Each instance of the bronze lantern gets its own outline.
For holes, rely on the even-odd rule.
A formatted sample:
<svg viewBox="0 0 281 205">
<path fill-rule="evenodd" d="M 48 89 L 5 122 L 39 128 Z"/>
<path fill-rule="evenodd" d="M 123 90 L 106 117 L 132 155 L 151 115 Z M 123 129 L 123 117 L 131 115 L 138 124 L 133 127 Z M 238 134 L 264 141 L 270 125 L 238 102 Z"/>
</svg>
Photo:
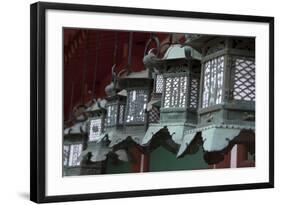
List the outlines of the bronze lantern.
<svg viewBox="0 0 281 205">
<path fill-rule="evenodd" d="M 192 142 L 197 136 L 201 136 L 204 152 L 205 150 L 205 160 L 210 164 L 217 163 L 223 159 L 223 155 L 231 149 L 236 144 L 245 144 L 252 154 L 254 150 L 255 133 L 254 135 L 255 125 L 255 39 L 247 37 L 219 36 L 200 35 L 189 35 L 187 44 L 202 53 L 202 67 L 200 89 L 200 96 L 198 114 L 198 123 L 197 128 L 189 131 L 185 136 L 177 156 L 183 156 Z"/>
<path fill-rule="evenodd" d="M 188 46 L 183 46 L 178 43 L 170 45 L 165 54 L 160 60 L 156 54 L 149 53 L 145 56 L 144 61 L 148 67 L 153 71 L 155 83 L 153 96 L 156 102 L 152 102 L 155 106 L 159 102 L 161 106 L 160 111 L 160 121 L 157 123 L 150 123 L 147 131 L 142 143 L 145 146 L 155 147 L 153 144 L 161 144 L 172 152 L 176 152 L 186 131 L 195 127 L 197 123 L 197 110 L 199 95 L 199 87 L 201 63 L 200 65 L 201 56 L 199 52 Z"/>
</svg>

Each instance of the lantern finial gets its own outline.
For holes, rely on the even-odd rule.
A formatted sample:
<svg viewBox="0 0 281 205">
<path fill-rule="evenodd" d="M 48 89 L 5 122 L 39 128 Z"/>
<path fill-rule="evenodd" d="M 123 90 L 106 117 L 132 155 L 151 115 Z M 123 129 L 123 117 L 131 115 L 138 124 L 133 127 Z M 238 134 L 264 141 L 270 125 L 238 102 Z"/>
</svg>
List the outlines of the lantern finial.
<svg viewBox="0 0 281 205">
<path fill-rule="evenodd" d="M 112 82 L 108 85 L 105 87 L 105 91 L 108 96 L 112 96 L 116 94 L 117 88 L 117 75 L 115 69 L 116 69 L 116 65 L 115 63 L 112 67 Z"/>
<path fill-rule="evenodd" d="M 159 39 L 155 34 L 151 34 L 151 36 L 149 40 L 147 41 L 144 52 L 143 63 L 147 69 L 152 69 L 156 66 L 159 59 L 158 57 L 160 53 L 160 44 Z M 149 48 L 153 41 L 154 43 L 155 41 L 156 47 L 157 48 L 153 48 L 149 49 Z"/>
</svg>

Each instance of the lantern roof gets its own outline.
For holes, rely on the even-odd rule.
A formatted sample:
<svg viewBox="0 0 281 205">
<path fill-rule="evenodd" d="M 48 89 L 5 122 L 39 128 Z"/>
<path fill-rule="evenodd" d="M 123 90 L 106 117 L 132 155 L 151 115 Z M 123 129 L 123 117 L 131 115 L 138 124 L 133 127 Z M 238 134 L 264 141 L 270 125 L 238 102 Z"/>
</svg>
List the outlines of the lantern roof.
<svg viewBox="0 0 281 205">
<path fill-rule="evenodd" d="M 201 55 L 198 51 L 193 49 L 192 47 L 188 46 L 183 46 L 180 44 L 172 44 L 167 50 L 162 60 L 169 60 L 186 59 L 192 59 L 201 60 Z"/>
<path fill-rule="evenodd" d="M 123 96 L 127 97 L 125 96 L 127 96 L 127 91 L 124 89 L 122 90 L 119 92 L 118 91 L 118 95 Z"/>
<path fill-rule="evenodd" d="M 112 130 L 107 132 L 106 131 L 106 136 L 107 136 L 110 142 L 109 147 L 113 147 L 127 140 L 130 140 L 137 144 L 141 144 L 143 138 L 145 134 L 144 132 L 140 130 L 132 132 L 128 133 L 130 132 L 123 133 L 125 132 L 118 130 Z"/>
<path fill-rule="evenodd" d="M 87 149 L 82 152 L 79 158 L 80 161 L 81 159 L 89 153 L 91 153 L 91 156 L 90 161 L 94 162 L 98 162 L 106 160 L 108 158 L 109 154 L 115 154 L 120 161 L 129 161 L 129 157 L 127 151 L 123 149 L 113 150 L 113 148 L 112 147 L 108 145 L 107 136 L 106 134 L 102 134 L 98 140 L 93 142 L 89 143 Z"/>
<path fill-rule="evenodd" d="M 153 82 L 153 80 L 150 75 L 151 75 L 149 70 L 147 69 L 137 72 L 129 72 L 125 73 L 118 78 L 118 85 L 120 89 L 124 89 L 136 87 L 151 87 Z"/>
<path fill-rule="evenodd" d="M 179 145 L 181 144 L 182 140 L 183 137 L 186 130 L 191 129 L 190 125 L 188 125 L 184 123 L 158 123 L 156 124 L 151 124 L 148 129 L 141 143 L 144 146 L 146 146 L 150 144 L 153 139 L 153 138 L 157 137 L 158 133 L 162 132 L 161 137 L 167 135 L 171 138 L 173 142 Z"/>
<path fill-rule="evenodd" d="M 86 120 L 87 119 L 87 115 L 84 113 L 86 112 L 82 113 L 74 119 L 78 122 L 82 122 Z"/>
<path fill-rule="evenodd" d="M 77 123 L 76 123 L 70 127 L 69 127 L 65 129 L 64 130 L 64 134 L 66 135 L 77 134 L 81 134 L 86 133 L 86 123 L 84 122 L 79 122 Z"/>
<path fill-rule="evenodd" d="M 149 112 L 151 110 L 153 106 L 160 107 L 161 107 L 161 99 L 157 98 L 153 98 L 148 102 L 147 109 Z"/>
<path fill-rule="evenodd" d="M 93 101 L 95 102 L 87 108 L 86 111 L 86 112 L 90 112 L 101 111 L 105 109 L 106 109 L 106 104 L 108 102 L 104 99 L 98 99 L 97 101 Z"/>
<path fill-rule="evenodd" d="M 99 143 L 95 143 L 89 144 L 87 149 L 83 152 L 83 155 L 85 155 L 85 153 L 91 152 L 91 156 L 92 155 L 90 159 L 92 162 L 96 162 L 103 161 L 107 159 L 107 155 L 113 150 L 107 146 L 106 145 L 106 144 L 101 142 Z"/>
<path fill-rule="evenodd" d="M 222 151 L 228 147 L 230 146 L 231 142 L 232 141 L 236 139 L 240 136 L 241 132 L 246 131 L 254 132 L 256 126 L 252 125 L 243 125 L 219 124 L 217 125 L 210 125 L 210 126 L 193 129 L 191 129 L 185 132 L 183 137 L 182 142 L 177 154 L 177 157 L 180 157 L 184 155 L 186 150 L 191 143 L 194 139 L 196 137 L 197 133 L 201 133 L 204 151 L 211 152 L 217 152 Z"/>
<path fill-rule="evenodd" d="M 195 35 L 193 36 L 187 37 L 187 41 L 186 41 L 185 45 L 192 47 L 192 48 L 201 53 L 202 53 L 202 51 L 203 45 L 204 45 L 209 41 L 213 39 L 217 38 L 217 36 L 207 35 Z"/>
<path fill-rule="evenodd" d="M 149 71 L 150 70 L 146 69 L 138 72 L 130 72 L 129 74 L 122 76 L 120 76 L 120 79 L 127 79 L 125 78 L 134 79 L 138 79 L 149 78 Z"/>
<path fill-rule="evenodd" d="M 253 38 L 251 37 L 243 37 L 227 36 L 203 35 L 191 35 L 189 38 L 187 35 L 187 40 L 185 44 L 183 44 L 191 47 L 201 53 L 202 53 L 203 50 L 201 50 L 205 48 L 203 47 L 206 46 L 208 42 L 213 40 L 216 39 L 223 38 L 227 38 L 231 37 L 231 38 L 244 40 L 247 39 L 247 41 L 253 42 Z"/>
</svg>

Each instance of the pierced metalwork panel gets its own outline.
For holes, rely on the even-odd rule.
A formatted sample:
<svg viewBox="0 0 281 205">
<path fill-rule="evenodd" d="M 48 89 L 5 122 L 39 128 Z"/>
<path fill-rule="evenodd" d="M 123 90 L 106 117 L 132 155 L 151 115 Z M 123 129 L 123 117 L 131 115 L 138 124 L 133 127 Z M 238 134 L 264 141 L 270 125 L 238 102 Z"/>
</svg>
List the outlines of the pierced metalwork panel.
<svg viewBox="0 0 281 205">
<path fill-rule="evenodd" d="M 155 89 L 155 93 L 162 93 L 163 91 L 163 84 L 164 82 L 163 75 L 159 74 L 157 75 L 156 76 Z"/>
<path fill-rule="evenodd" d="M 143 122 L 145 121 L 145 111 L 147 106 L 148 96 L 148 92 L 145 90 L 132 90 L 128 92 L 127 105 L 126 119 L 126 123 Z"/>
<path fill-rule="evenodd" d="M 63 157 L 64 163 L 63 161 L 64 166 L 67 166 L 68 162 L 69 151 L 69 147 L 70 146 L 66 145 L 64 146 L 63 147 Z"/>
<path fill-rule="evenodd" d="M 224 63 L 224 56 L 220 56 L 220 57 L 215 58 L 208 61 L 204 64 L 204 84 L 203 91 L 202 106 L 203 108 L 211 106 L 216 104 L 220 104 L 222 101 L 222 91 L 223 83 Z"/>
<path fill-rule="evenodd" d="M 107 108 L 106 122 L 106 126 L 112 126 L 116 125 L 117 119 L 118 105 L 116 104 L 111 104 L 113 105 L 108 105 Z"/>
<path fill-rule="evenodd" d="M 124 120 L 125 105 L 121 104 L 119 107 L 119 124 L 123 124 Z"/>
<path fill-rule="evenodd" d="M 198 103 L 198 99 L 199 83 L 199 79 L 195 78 L 194 77 L 191 81 L 190 92 L 190 102 L 189 107 L 192 108 L 197 108 Z"/>
<path fill-rule="evenodd" d="M 235 100 L 255 101 L 255 59 L 251 58 L 236 57 L 232 59 L 232 67 L 234 70 L 234 85 L 233 96 Z"/>
<path fill-rule="evenodd" d="M 82 144 L 72 144 L 74 145 L 70 145 L 70 149 L 69 162 L 69 166 L 79 166 L 80 164 L 79 157 L 82 151 Z"/>
<path fill-rule="evenodd" d="M 90 126 L 89 141 L 94 141 L 98 139 L 100 135 L 102 130 L 101 123 L 102 120 L 99 117 L 98 119 L 94 119 L 90 121 Z"/>
<path fill-rule="evenodd" d="M 149 123 L 155 123 L 159 122 L 160 118 L 160 112 L 159 108 L 155 107 L 156 106 L 152 106 L 152 108 L 149 113 Z"/>
<path fill-rule="evenodd" d="M 186 107 L 187 93 L 187 83 L 188 79 L 187 76 L 182 76 L 178 77 L 168 77 L 166 78 L 165 87 L 164 106 L 165 108 L 170 107 Z"/>
</svg>

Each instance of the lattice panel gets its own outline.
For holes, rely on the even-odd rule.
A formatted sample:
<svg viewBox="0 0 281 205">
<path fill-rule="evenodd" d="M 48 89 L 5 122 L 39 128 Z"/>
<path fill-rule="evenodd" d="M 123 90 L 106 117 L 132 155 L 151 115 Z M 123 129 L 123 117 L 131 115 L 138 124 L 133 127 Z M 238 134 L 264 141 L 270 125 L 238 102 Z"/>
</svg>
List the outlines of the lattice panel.
<svg viewBox="0 0 281 205">
<path fill-rule="evenodd" d="M 100 129 L 102 129 L 101 124 L 101 120 L 100 118 L 98 119 L 94 119 L 90 121 L 90 126 L 89 141 L 94 141 L 98 139 L 99 139 L 99 137 L 101 133 L 102 130 Z"/>
<path fill-rule="evenodd" d="M 199 83 L 199 79 L 194 78 L 191 80 L 190 93 L 190 102 L 189 107 L 192 108 L 197 108 L 198 101 L 198 97 Z"/>
<path fill-rule="evenodd" d="M 180 82 L 179 77 L 175 77 L 174 79 L 173 77 L 173 81 L 172 88 L 173 88 L 171 94 L 170 103 L 170 107 L 177 107 L 179 100 L 179 92 Z"/>
<path fill-rule="evenodd" d="M 116 125 L 117 119 L 118 105 L 116 104 L 112 104 L 114 105 L 108 105 L 107 108 L 106 124 L 106 126 L 112 126 Z"/>
<path fill-rule="evenodd" d="M 82 144 L 74 144 L 70 146 L 69 164 L 69 166 L 79 166 L 80 164 L 79 157 L 82 151 Z"/>
<path fill-rule="evenodd" d="M 164 103 L 164 107 L 169 107 L 170 105 L 170 101 L 172 90 L 172 85 L 173 79 L 171 78 L 166 78 L 166 81 L 165 86 L 166 84 L 165 90 Z"/>
<path fill-rule="evenodd" d="M 64 146 L 63 147 L 63 157 L 64 163 L 63 161 L 64 166 L 67 166 L 68 162 L 69 151 L 69 147 L 70 146 L 66 145 Z"/>
<path fill-rule="evenodd" d="M 187 78 L 188 77 L 184 76 L 179 78 L 180 82 L 179 83 L 180 87 L 179 88 L 179 98 L 178 107 L 186 107 L 187 93 Z"/>
<path fill-rule="evenodd" d="M 164 103 L 164 107 L 184 107 L 186 106 L 187 92 L 187 78 L 186 76 L 183 76 L 179 77 L 170 77 L 166 78 L 166 81 L 165 86 L 166 84 L 165 90 Z"/>
<path fill-rule="evenodd" d="M 124 120 L 124 117 L 125 105 L 124 106 L 123 104 L 119 106 L 119 124 L 123 124 Z"/>
<path fill-rule="evenodd" d="M 129 123 L 140 122 L 144 122 L 145 118 L 145 112 L 147 104 L 148 99 L 148 95 L 147 91 L 143 90 L 133 90 L 128 92 L 127 105 L 126 122 Z"/>
<path fill-rule="evenodd" d="M 234 89 L 233 93 L 234 99 L 239 100 L 251 101 L 255 101 L 255 62 L 253 58 L 244 58 L 238 57 L 233 59 L 232 64 L 232 68 L 234 68 Z"/>
<path fill-rule="evenodd" d="M 161 74 L 157 75 L 156 76 L 155 89 L 155 93 L 162 93 L 163 91 L 163 84 L 164 82 L 163 75 L 159 75 Z"/>
<path fill-rule="evenodd" d="M 223 83 L 224 63 L 224 56 L 222 56 L 210 60 L 205 63 L 204 68 L 204 86 L 203 91 L 202 106 L 203 108 L 211 106 L 216 104 L 220 104 L 222 101 L 222 91 Z"/>
<path fill-rule="evenodd" d="M 153 106 L 149 113 L 149 123 L 155 123 L 159 122 L 160 118 L 160 112 L 159 108 Z"/>
</svg>

